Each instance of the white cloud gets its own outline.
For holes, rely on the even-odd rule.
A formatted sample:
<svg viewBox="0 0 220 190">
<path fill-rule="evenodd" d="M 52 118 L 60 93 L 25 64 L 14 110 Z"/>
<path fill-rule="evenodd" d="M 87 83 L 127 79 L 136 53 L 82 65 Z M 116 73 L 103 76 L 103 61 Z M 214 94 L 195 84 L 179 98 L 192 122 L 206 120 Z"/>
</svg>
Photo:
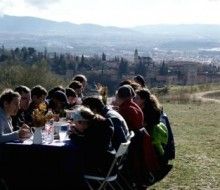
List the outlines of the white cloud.
<svg viewBox="0 0 220 190">
<path fill-rule="evenodd" d="M 25 3 L 32 6 L 37 8 L 40 9 L 46 9 L 52 4 L 58 3 L 60 0 L 24 0 Z"/>
<path fill-rule="evenodd" d="M 13 6 L 12 2 L 9 0 L 1 0 L 0 3 L 0 16 L 3 16 L 6 9 Z"/>
<path fill-rule="evenodd" d="M 61 21 L 67 21 L 78 24 L 83 23 L 90 23 L 99 24 L 107 26 L 120 26 L 122 27 L 151 24 L 188 24 L 201 23 L 220 24 L 220 13 L 219 9 L 220 5 L 220 0 L 0 0 L 0 15 L 3 13 L 18 16 L 30 16 L 39 17 L 52 20 Z"/>
</svg>

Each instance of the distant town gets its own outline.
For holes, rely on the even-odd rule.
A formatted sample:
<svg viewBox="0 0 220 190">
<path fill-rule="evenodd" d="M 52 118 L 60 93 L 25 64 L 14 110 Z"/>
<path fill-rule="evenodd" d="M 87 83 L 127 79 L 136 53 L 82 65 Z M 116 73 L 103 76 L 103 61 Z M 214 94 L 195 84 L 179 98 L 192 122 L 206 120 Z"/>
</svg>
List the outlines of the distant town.
<svg viewBox="0 0 220 190">
<path fill-rule="evenodd" d="M 5 49 L 4 44 L 0 49 L 0 65 L 12 63 L 27 65 L 36 65 L 43 62 L 47 66 L 49 67 L 52 72 L 59 75 L 68 80 L 72 78 L 75 73 L 83 73 L 87 75 L 93 83 L 100 82 L 109 86 L 118 84 L 119 81 L 126 79 L 133 78 L 133 76 L 139 74 L 143 76 L 150 87 L 163 87 L 169 85 L 189 85 L 211 83 L 215 83 L 220 82 L 220 67 L 219 62 L 215 62 L 215 60 L 207 61 L 209 57 L 207 53 L 201 54 L 200 58 L 190 60 L 188 59 L 184 60 L 184 56 L 177 56 L 178 53 L 172 52 L 162 56 L 161 52 L 152 54 L 152 56 L 141 56 L 136 48 L 133 53 L 133 60 L 130 56 L 129 58 L 123 56 L 107 57 L 105 53 L 97 54 L 93 56 L 80 55 L 76 55 L 69 53 L 65 53 L 47 52 L 47 48 L 42 52 L 37 50 L 32 47 L 26 47 L 11 49 Z M 176 59 L 174 59 L 174 55 L 176 55 Z M 173 59 L 170 58 L 172 54 Z"/>
</svg>

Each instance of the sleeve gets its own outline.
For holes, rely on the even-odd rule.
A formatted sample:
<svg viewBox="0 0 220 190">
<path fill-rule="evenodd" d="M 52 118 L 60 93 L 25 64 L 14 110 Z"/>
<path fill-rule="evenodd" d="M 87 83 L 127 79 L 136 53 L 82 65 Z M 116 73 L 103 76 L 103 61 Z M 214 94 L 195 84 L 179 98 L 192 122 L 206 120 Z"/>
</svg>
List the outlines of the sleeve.
<svg viewBox="0 0 220 190">
<path fill-rule="evenodd" d="M 18 131 L 11 132 L 7 133 L 4 133 L 4 128 L 9 128 L 8 123 L 2 118 L 0 118 L 0 143 L 11 142 L 9 141 L 19 140 L 19 136 Z"/>
<path fill-rule="evenodd" d="M 114 128 L 111 120 L 109 119 L 107 119 L 105 123 L 105 126 L 103 126 L 104 131 L 103 136 L 103 142 L 104 148 L 105 150 L 109 150 L 112 146 L 112 141 L 114 130 Z"/>
<path fill-rule="evenodd" d="M 122 142 L 126 142 L 127 140 L 127 131 L 125 131 L 126 129 L 126 125 L 119 119 L 115 117 L 111 117 L 113 118 L 110 118 L 113 124 L 114 128 L 114 135 L 116 135 L 118 140 L 120 140 L 120 144 Z"/>
<path fill-rule="evenodd" d="M 163 144 L 167 144 L 168 136 L 166 128 L 163 123 L 160 122 L 160 123 L 156 125 L 153 127 L 152 136 L 152 142 L 161 156 L 162 154 L 163 156 L 164 152 Z"/>
</svg>

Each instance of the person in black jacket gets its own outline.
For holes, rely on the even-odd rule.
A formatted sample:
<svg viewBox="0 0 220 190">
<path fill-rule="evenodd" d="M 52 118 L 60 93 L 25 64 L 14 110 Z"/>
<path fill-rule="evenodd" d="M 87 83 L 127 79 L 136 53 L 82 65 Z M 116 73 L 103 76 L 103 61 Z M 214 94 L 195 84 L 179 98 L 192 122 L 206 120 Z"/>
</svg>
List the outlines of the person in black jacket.
<svg viewBox="0 0 220 190">
<path fill-rule="evenodd" d="M 83 106 L 78 106 L 74 111 L 72 115 L 73 120 L 75 124 L 71 127 L 72 132 L 70 135 L 70 139 L 81 146 L 83 150 L 84 154 L 85 173 L 87 174 L 89 173 L 102 175 L 106 174 L 106 173 L 110 166 L 114 158 L 115 152 L 114 148 L 112 146 L 112 142 L 111 142 L 113 134 L 114 129 L 111 120 L 105 118 L 100 115 L 93 113 L 90 109 Z"/>
<path fill-rule="evenodd" d="M 113 146 L 117 151 L 121 143 L 123 143 L 127 141 L 129 134 L 129 132 L 127 124 L 124 118 L 116 111 L 112 109 L 112 108 L 105 105 L 104 104 L 101 99 L 100 99 L 96 97 L 88 97 L 84 99 L 83 100 L 82 104 L 87 107 L 89 107 L 92 111 L 101 115 L 106 118 L 108 118 L 112 121 L 114 129 L 113 139 L 112 140 Z"/>
<path fill-rule="evenodd" d="M 19 93 L 21 97 L 20 102 L 20 107 L 17 114 L 14 116 L 12 116 L 12 123 L 14 130 L 18 130 L 23 124 L 27 123 L 26 120 L 28 120 L 27 111 L 29 107 L 31 100 L 31 93 L 30 89 L 26 86 L 20 85 L 21 86 L 17 86 L 14 91 Z"/>
</svg>

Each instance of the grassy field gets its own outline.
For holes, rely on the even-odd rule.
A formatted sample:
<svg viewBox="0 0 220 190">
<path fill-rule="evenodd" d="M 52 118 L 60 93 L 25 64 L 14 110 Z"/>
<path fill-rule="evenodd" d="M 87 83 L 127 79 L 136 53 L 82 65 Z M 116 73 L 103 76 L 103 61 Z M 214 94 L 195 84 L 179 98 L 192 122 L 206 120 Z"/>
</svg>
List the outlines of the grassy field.
<svg viewBox="0 0 220 190">
<path fill-rule="evenodd" d="M 209 84 L 204 84 L 188 86 L 169 86 L 162 88 L 152 88 L 151 91 L 159 97 L 161 102 L 175 102 L 184 103 L 197 102 L 199 101 L 197 95 L 196 97 L 191 96 L 193 95 L 195 96 L 197 92 L 198 93 L 203 93 L 209 91 L 219 91 L 220 89 L 220 83 L 211 83 Z M 212 98 L 219 99 L 219 95 L 220 96 L 218 93 L 213 93 L 208 95 L 213 96 L 209 98 Z"/>
<path fill-rule="evenodd" d="M 151 189 L 190 189 L 220 189 L 220 104 L 208 103 L 175 104 L 163 103 L 164 109 L 169 116 L 175 137 L 176 149 L 176 159 L 170 163 L 173 163 L 173 168 L 167 176 L 163 180 L 148 188 Z"/>
<path fill-rule="evenodd" d="M 203 97 L 207 98 L 213 98 L 219 100 L 220 100 L 220 91 L 218 91 L 213 93 L 209 93 Z"/>
</svg>

